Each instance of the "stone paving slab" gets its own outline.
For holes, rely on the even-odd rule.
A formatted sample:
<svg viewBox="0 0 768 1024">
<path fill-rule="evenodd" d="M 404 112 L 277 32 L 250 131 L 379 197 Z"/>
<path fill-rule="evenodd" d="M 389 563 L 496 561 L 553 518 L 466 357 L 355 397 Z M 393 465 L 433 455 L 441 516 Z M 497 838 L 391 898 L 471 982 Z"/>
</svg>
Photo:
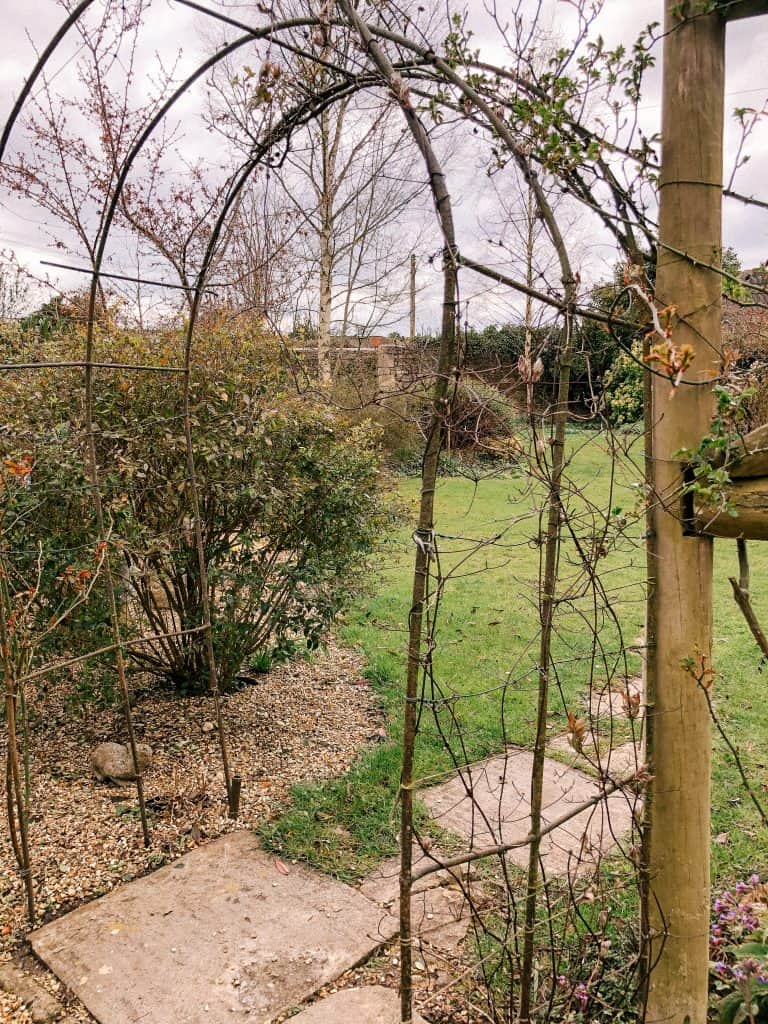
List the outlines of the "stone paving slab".
<svg viewBox="0 0 768 1024">
<path fill-rule="evenodd" d="M 380 986 L 372 986 L 356 989 L 349 989 L 337 992 L 319 1001 L 294 1017 L 290 1018 L 290 1024 L 400 1024 L 401 1019 L 399 997 L 396 991 Z M 412 1024 L 424 1024 L 423 1019 L 415 1012 Z"/>
<path fill-rule="evenodd" d="M 355 889 L 300 866 L 290 865 L 286 876 L 273 856 L 262 851 L 252 833 L 238 832 L 222 838 L 39 929 L 29 937 L 35 952 L 82 1001 L 101 1024 L 219 1024 L 241 1020 L 266 1024 L 363 960 L 393 933 L 393 919 Z"/>
<path fill-rule="evenodd" d="M 414 883 L 411 902 L 412 928 L 420 939 L 441 950 L 449 952 L 457 947 L 467 932 L 470 923 L 469 908 L 454 875 L 446 871 L 437 871 Z M 398 931 L 400 857 L 386 859 L 360 886 L 361 892 L 381 905 L 392 917 L 391 927 Z M 439 860 L 446 855 L 436 847 L 426 853 L 418 845 L 414 845 L 412 857 L 413 870 Z"/>
<path fill-rule="evenodd" d="M 614 680 L 612 685 L 595 686 L 591 691 L 588 699 L 591 718 L 629 717 L 641 718 L 644 712 L 643 701 L 643 679 L 639 676 L 627 678 L 623 686 Z"/>
<path fill-rule="evenodd" d="M 644 752 L 642 745 L 629 742 L 612 748 L 601 756 L 599 760 L 600 769 L 614 778 L 625 777 L 638 769 L 643 762 Z M 570 745 L 567 734 L 554 738 L 548 746 L 549 750 L 563 755 L 563 763 L 576 768 L 584 764 L 584 756 L 576 752 Z M 598 766 L 597 745 L 594 735 L 587 734 L 583 748 L 593 765 Z"/>
<path fill-rule="evenodd" d="M 533 755 L 529 751 L 511 750 L 505 754 L 474 765 L 443 784 L 421 791 L 420 797 L 428 806 L 439 825 L 463 837 L 469 846 L 479 847 L 524 839 L 529 831 L 530 802 L 529 797 Z M 542 839 L 541 852 L 545 871 L 550 874 L 571 875 L 592 866 L 615 846 L 617 839 L 629 832 L 632 820 L 632 808 L 628 797 L 621 793 L 615 793 L 588 810 L 580 813 Z M 596 795 L 597 782 L 583 773 L 547 757 L 544 768 L 544 823 L 549 823 Z M 509 860 L 521 867 L 527 867 L 528 847 L 520 847 L 509 852 Z M 466 792 L 469 785 L 473 791 L 473 798 Z"/>
</svg>

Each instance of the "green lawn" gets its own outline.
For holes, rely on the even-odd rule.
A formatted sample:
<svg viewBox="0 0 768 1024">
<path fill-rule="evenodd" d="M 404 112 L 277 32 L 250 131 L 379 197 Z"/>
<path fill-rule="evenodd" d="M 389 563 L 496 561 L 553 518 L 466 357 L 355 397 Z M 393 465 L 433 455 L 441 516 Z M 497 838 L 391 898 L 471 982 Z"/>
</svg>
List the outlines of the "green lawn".
<svg viewBox="0 0 768 1024">
<path fill-rule="evenodd" d="M 417 772 L 422 781 L 437 778 L 452 768 L 444 739 L 458 761 L 475 759 L 502 749 L 505 743 L 531 744 L 534 727 L 538 633 L 538 576 L 542 548 L 535 542 L 542 491 L 521 474 L 477 481 L 454 477 L 439 481 L 436 521 L 442 583 L 433 659 L 436 690 L 426 696 L 442 698 L 438 717 L 425 710 L 418 740 Z M 598 683 L 639 671 L 639 659 L 630 652 L 625 663 L 622 650 L 637 640 L 644 619 L 642 521 L 635 518 L 641 454 L 637 445 L 612 463 L 600 434 L 574 431 L 570 436 L 567 499 L 573 531 L 562 547 L 559 592 L 572 598 L 558 607 L 554 651 L 558 669 L 551 702 L 550 728 L 553 736 L 565 731 L 567 709 L 582 715 L 590 676 Z M 408 511 L 401 528 L 383 542 L 375 572 L 341 627 L 342 638 L 363 650 L 371 680 L 387 712 L 390 741 L 365 754 L 346 780 L 297 789 L 295 803 L 285 816 L 264 831 L 267 842 L 346 878 L 357 877 L 383 855 L 395 850 L 400 723 L 413 549 L 411 534 L 420 481 L 408 478 L 397 485 Z M 719 715 L 741 750 L 753 782 L 768 799 L 768 703 L 756 648 L 732 597 L 728 576 L 737 572 L 735 542 L 716 544 L 715 665 L 721 673 L 714 690 Z M 720 739 L 716 740 L 713 788 L 713 835 L 727 834 L 727 842 L 714 845 L 714 872 L 723 881 L 767 867 L 768 855 L 758 819 Z M 587 583 L 576 545 L 591 545 L 600 520 L 596 510 L 611 511 L 609 536 L 598 564 L 604 593 L 597 595 Z M 754 544 L 751 551 L 753 602 L 760 617 L 768 623 L 768 551 Z"/>
</svg>

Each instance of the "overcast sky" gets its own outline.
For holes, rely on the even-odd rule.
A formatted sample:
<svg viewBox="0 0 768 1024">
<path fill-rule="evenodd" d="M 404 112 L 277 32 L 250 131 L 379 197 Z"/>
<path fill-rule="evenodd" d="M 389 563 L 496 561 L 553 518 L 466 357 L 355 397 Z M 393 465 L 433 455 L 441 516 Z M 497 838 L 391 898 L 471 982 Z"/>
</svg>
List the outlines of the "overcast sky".
<svg viewBox="0 0 768 1024">
<path fill-rule="evenodd" d="M 0 117 L 4 117 L 35 58 L 35 47 L 43 47 L 62 18 L 61 7 L 52 0 L 0 0 L 3 29 L 0 68 Z M 730 113 L 735 106 L 762 106 L 768 97 L 768 16 L 734 23 L 728 29 L 726 123 L 726 178 L 730 172 L 739 135 Z M 155 52 L 170 58 L 180 47 L 183 51 L 182 72 L 211 47 L 212 31 L 207 20 L 169 0 L 153 0 L 143 37 L 142 71 L 150 72 Z M 724 214 L 724 244 L 734 246 L 746 267 L 768 260 L 768 211 L 762 213 L 726 199 Z M 13 201 L 4 203 L 4 215 L 0 230 L 0 247 L 14 249 L 22 261 L 33 267 L 51 251 L 40 229 L 43 219 L 36 209 Z M 662 19 L 662 1 L 607 0 L 597 26 L 610 44 L 631 43 L 648 21 Z M 495 214 L 488 195 L 479 203 L 475 185 L 478 169 L 466 154 L 450 186 L 459 208 L 459 224 L 468 239 L 467 246 L 481 237 Z M 735 187 L 741 192 L 759 195 L 767 178 L 768 128 L 758 128 L 747 148 L 752 160 L 739 174 Z M 587 277 L 592 279 L 607 271 L 616 258 L 614 248 L 588 229 L 580 244 Z M 656 70 L 648 75 L 641 111 L 644 131 L 650 135 L 660 128 L 660 73 Z M 492 58 L 498 56 L 482 0 L 471 0 L 468 7 L 476 32 L 476 44 Z M 550 0 L 548 16 L 554 33 L 566 39 L 570 6 L 557 0 Z M 207 146 L 205 134 L 195 129 L 185 144 L 193 149 Z M 66 82 L 67 64 L 74 52 L 71 44 L 62 50 L 60 75 Z M 501 317 L 504 311 L 489 301 L 483 319 Z M 424 309 L 424 320 L 432 319 L 432 310 Z M 429 288 L 425 293 L 425 304 L 431 305 Z M 62 284 L 72 283 L 64 274 Z M 217 0 L 206 0 L 214 8 Z M 483 223 L 477 226 L 479 212 Z"/>
</svg>

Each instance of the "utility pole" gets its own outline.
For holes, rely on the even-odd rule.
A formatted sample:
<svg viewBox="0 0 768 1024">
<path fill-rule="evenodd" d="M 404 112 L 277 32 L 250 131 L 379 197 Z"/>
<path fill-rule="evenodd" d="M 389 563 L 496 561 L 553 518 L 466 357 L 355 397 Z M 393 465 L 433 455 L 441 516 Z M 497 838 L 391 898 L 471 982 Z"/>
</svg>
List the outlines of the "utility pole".
<svg viewBox="0 0 768 1024">
<path fill-rule="evenodd" d="M 416 334 L 416 256 L 413 252 L 410 257 L 410 344 L 413 345 Z"/>
<path fill-rule="evenodd" d="M 711 666 L 712 618 L 712 538 L 686 534 L 681 497 L 683 473 L 680 449 L 694 450 L 709 432 L 713 409 L 711 380 L 720 371 L 722 278 L 714 271 L 695 264 L 681 253 L 709 264 L 718 263 L 721 244 L 724 90 L 725 21 L 719 13 L 691 16 L 688 2 L 666 0 L 663 74 L 662 139 L 656 296 L 659 306 L 676 306 L 677 316 L 671 339 L 677 348 L 688 343 L 696 350 L 692 367 L 673 395 L 670 380 L 656 376 L 652 388 L 653 507 L 649 543 L 656 568 L 649 587 L 647 673 L 647 750 L 651 780 L 647 804 L 650 952 L 651 969 L 647 991 L 646 1024 L 699 1024 L 707 1019 L 710 893 L 710 720 L 705 698 L 683 662 L 703 656 Z"/>
</svg>

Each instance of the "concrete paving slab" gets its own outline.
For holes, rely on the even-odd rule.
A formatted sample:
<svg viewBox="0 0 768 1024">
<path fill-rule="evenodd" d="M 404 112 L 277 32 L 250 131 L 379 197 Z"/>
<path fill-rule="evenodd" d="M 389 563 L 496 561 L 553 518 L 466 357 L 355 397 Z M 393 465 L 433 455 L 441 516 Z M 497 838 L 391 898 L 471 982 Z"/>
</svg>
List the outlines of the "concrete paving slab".
<svg viewBox="0 0 768 1024">
<path fill-rule="evenodd" d="M 300 1003 L 366 957 L 392 934 L 392 918 L 356 890 L 301 866 L 285 866 L 260 849 L 254 835 L 240 831 L 193 851 L 182 859 L 101 898 L 34 932 L 30 937 L 34 951 L 84 1003 L 101 1024 L 219 1024 L 241 1020 L 263 1024 Z"/>
<path fill-rule="evenodd" d="M 453 874 L 447 871 L 437 871 L 415 882 L 412 895 L 412 927 L 418 938 L 443 951 L 452 951 L 458 946 L 468 930 L 470 921 L 469 909 L 457 880 L 457 868 Z M 361 883 L 360 891 L 388 911 L 392 918 L 391 928 L 398 931 L 400 857 L 396 856 L 383 861 L 376 870 Z M 413 870 L 437 862 L 446 855 L 435 846 L 427 852 L 414 843 L 412 858 Z"/>
<path fill-rule="evenodd" d="M 360 883 L 359 891 L 370 899 L 385 907 L 389 906 L 397 900 L 399 892 L 400 858 L 399 854 L 381 862 L 379 866 Z M 412 849 L 412 865 L 414 871 L 427 864 L 432 864 L 447 856 L 436 846 L 426 852 L 415 842 Z M 448 872 L 438 871 L 417 882 L 413 892 L 418 892 L 450 882 Z"/>
<path fill-rule="evenodd" d="M 614 778 L 621 778 L 637 770 L 643 762 L 644 754 L 643 745 L 630 742 L 616 746 L 598 757 L 598 747 L 594 735 L 588 734 L 584 741 L 583 747 L 586 755 L 593 764 Z M 578 768 L 585 765 L 584 756 L 573 749 L 568 740 L 568 733 L 554 738 L 547 748 L 552 752 L 556 752 L 561 756 L 557 759 L 570 766 Z"/>
<path fill-rule="evenodd" d="M 445 952 L 449 952 L 456 949 L 468 931 L 470 920 L 469 907 L 462 891 L 458 886 L 443 885 L 414 891 L 411 900 L 411 924 L 413 932 L 417 939 Z M 399 931 L 399 897 L 389 903 L 388 912 L 391 916 L 390 928 L 395 932 Z"/>
<path fill-rule="evenodd" d="M 614 680 L 612 684 L 606 684 L 601 687 L 596 683 L 588 697 L 590 715 L 592 719 L 599 718 L 619 717 L 639 719 L 644 714 L 643 699 L 643 680 L 641 676 L 627 678 L 622 682 Z"/>
<path fill-rule="evenodd" d="M 396 991 L 380 986 L 372 986 L 363 988 L 342 990 L 319 1001 L 290 1019 L 291 1024 L 399 1024 L 401 1019 L 399 997 Z M 415 1012 L 413 1018 L 414 1024 L 424 1024 L 423 1019 Z"/>
<path fill-rule="evenodd" d="M 461 836 L 473 848 L 525 839 L 529 830 L 530 801 L 529 796 L 533 755 L 529 751 L 511 750 L 506 754 L 471 766 L 449 781 L 421 792 L 420 797 L 429 807 L 437 824 Z M 617 792 L 543 837 L 541 851 L 545 871 L 551 874 L 572 875 L 591 867 L 614 847 L 617 841 L 631 829 L 632 805 L 629 797 Z M 549 823 L 596 795 L 597 782 L 583 773 L 547 757 L 544 768 L 544 822 Z M 528 848 L 521 847 L 508 853 L 509 860 L 521 867 L 527 867 Z"/>
</svg>

